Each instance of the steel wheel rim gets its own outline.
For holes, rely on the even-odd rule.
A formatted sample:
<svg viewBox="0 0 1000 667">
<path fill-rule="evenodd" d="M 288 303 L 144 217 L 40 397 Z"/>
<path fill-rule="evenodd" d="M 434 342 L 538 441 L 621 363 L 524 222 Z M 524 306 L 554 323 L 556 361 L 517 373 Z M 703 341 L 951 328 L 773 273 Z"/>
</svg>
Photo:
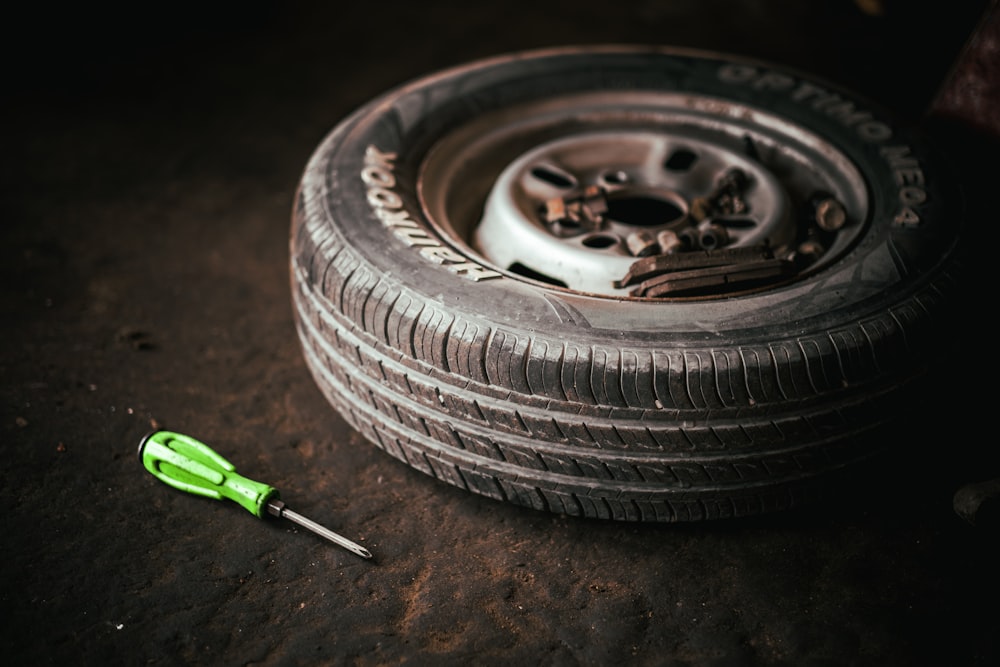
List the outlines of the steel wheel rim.
<svg viewBox="0 0 1000 667">
<path fill-rule="evenodd" d="M 660 232 L 692 225 L 692 208 L 730 170 L 739 169 L 750 182 L 746 196 L 747 212 L 711 216 L 729 235 L 723 249 L 763 245 L 791 270 L 759 285 L 723 285 L 695 298 L 718 298 L 771 288 L 823 270 L 845 254 L 864 233 L 871 209 L 866 181 L 848 157 L 829 142 L 801 126 L 758 108 L 703 95 L 671 92 L 598 92 L 559 96 L 483 114 L 437 140 L 420 165 L 417 192 L 428 220 L 456 249 L 510 277 L 558 289 L 617 299 L 635 297 L 635 289 L 615 283 L 639 257 L 629 249 L 629 232 L 654 238 Z M 656 222 L 620 219 L 624 214 L 608 215 L 598 227 L 567 230 L 547 219 L 542 205 L 565 192 L 567 202 L 590 186 L 601 187 L 610 210 L 623 201 L 646 201 L 646 211 L 676 211 L 677 217 Z M 833 201 L 841 219 L 835 229 L 822 229 L 817 205 Z M 682 169 L 671 165 L 677 154 L 693 155 L 693 163 Z"/>
</svg>

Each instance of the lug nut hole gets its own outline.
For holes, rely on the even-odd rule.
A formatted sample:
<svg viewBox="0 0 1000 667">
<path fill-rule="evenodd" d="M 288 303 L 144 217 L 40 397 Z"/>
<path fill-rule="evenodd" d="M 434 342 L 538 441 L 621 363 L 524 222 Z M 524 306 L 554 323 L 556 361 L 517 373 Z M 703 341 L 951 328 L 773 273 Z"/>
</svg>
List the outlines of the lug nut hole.
<svg viewBox="0 0 1000 667">
<path fill-rule="evenodd" d="M 617 244 L 619 240 L 616 237 L 608 235 L 593 235 L 587 237 L 582 240 L 582 244 L 587 247 L 598 249 L 607 248 Z"/>
<path fill-rule="evenodd" d="M 665 162 L 664 165 L 668 170 L 681 172 L 690 170 L 699 157 L 693 152 L 684 148 L 673 151 L 669 157 Z"/>
</svg>

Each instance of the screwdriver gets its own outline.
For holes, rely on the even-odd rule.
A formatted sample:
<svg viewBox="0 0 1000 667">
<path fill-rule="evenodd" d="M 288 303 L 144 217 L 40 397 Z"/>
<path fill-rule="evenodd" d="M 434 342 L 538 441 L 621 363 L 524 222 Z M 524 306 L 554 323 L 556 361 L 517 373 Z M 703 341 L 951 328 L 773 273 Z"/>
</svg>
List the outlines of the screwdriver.
<svg viewBox="0 0 1000 667">
<path fill-rule="evenodd" d="M 139 456 L 145 468 L 161 481 L 182 491 L 219 500 L 225 497 L 236 502 L 259 518 L 263 518 L 265 512 L 277 517 L 285 518 L 364 558 L 372 558 L 372 554 L 362 546 L 287 508 L 276 488 L 239 475 L 232 464 L 204 443 L 183 434 L 160 430 L 152 433 L 143 438 L 139 446 Z"/>
</svg>

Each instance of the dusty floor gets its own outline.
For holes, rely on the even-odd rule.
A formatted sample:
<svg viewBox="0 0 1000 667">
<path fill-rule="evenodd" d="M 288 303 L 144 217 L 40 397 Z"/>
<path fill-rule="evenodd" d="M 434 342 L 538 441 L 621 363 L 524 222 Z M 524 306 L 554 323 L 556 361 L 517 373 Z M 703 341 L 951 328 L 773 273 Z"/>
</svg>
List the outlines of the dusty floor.
<svg viewBox="0 0 1000 667">
<path fill-rule="evenodd" d="M 135 16 L 127 33 L 92 12 L 52 17 L 41 10 L 5 26 L 27 46 L 5 41 L 0 133 L 0 453 L 0 521 L 5 557 L 0 593 L 7 620 L 0 627 L 0 648 L 7 664 L 615 664 L 996 664 L 1000 658 L 998 536 L 995 528 L 966 526 L 951 510 L 952 493 L 963 483 L 1000 474 L 988 425 L 989 348 L 973 287 L 938 387 L 890 432 L 900 452 L 803 510 L 745 521 L 685 526 L 626 525 L 549 516 L 468 495 L 415 472 L 365 443 L 327 405 L 305 369 L 292 322 L 288 270 L 288 219 L 297 179 L 312 149 L 340 117 L 386 88 L 440 67 L 495 53 L 543 45 L 598 42 L 671 43 L 762 57 L 819 74 L 866 94 L 911 120 L 919 119 L 983 6 L 960 12 L 936 3 L 918 16 L 891 2 L 885 18 L 865 17 L 850 1 L 820 3 L 773 2 L 505 3 L 505 9 L 473 10 L 390 2 L 335 10 L 307 4 L 248 3 L 236 14 L 167 8 L 155 21 Z M 234 505 L 194 498 L 160 485 L 140 467 L 134 448 L 155 422 L 211 442 L 247 475 L 277 485 L 291 507 L 363 543 L 377 558 L 364 561 L 282 521 L 259 522 Z M 989 138 L 949 126 L 936 131 L 960 167 L 990 149 Z M 965 178 L 988 182 L 998 171 L 986 161 Z M 987 242 L 995 235 L 978 220 L 972 231 Z"/>
</svg>

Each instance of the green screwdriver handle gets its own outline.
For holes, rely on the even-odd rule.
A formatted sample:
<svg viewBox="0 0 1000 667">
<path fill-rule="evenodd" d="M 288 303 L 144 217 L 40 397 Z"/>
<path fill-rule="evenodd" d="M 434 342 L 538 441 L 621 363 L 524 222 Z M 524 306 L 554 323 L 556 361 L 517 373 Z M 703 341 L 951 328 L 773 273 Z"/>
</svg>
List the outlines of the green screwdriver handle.
<svg viewBox="0 0 1000 667">
<path fill-rule="evenodd" d="M 279 495 L 275 488 L 239 475 L 232 464 L 205 444 L 189 436 L 167 431 L 157 431 L 144 438 L 139 447 L 139 455 L 146 469 L 163 482 L 185 492 L 220 500 L 224 497 L 236 502 L 259 518 L 263 518 L 269 501 L 277 500 Z"/>
</svg>

